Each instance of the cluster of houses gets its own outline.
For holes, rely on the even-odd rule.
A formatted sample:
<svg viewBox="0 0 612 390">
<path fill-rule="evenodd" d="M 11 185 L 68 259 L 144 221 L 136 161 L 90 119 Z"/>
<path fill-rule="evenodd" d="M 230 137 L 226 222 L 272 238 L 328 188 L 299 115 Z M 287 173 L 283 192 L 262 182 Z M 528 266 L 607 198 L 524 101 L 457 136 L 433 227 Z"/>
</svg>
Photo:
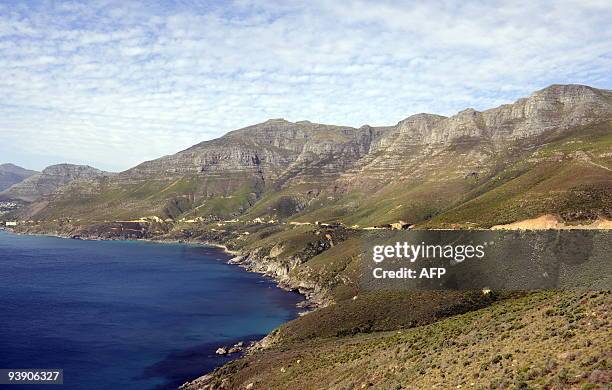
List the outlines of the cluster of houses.
<svg viewBox="0 0 612 390">
<path fill-rule="evenodd" d="M 21 206 L 19 203 L 12 201 L 0 201 L 0 216 L 5 215 L 3 218 L 10 218 L 7 213 L 20 207 Z M 0 226 L 13 227 L 18 226 L 18 221 L 14 220 L 3 220 L 5 221 L 0 220 Z"/>
<path fill-rule="evenodd" d="M 6 211 L 15 209 L 19 207 L 19 204 L 16 203 L 11 201 L 0 201 L 0 211 Z"/>
</svg>

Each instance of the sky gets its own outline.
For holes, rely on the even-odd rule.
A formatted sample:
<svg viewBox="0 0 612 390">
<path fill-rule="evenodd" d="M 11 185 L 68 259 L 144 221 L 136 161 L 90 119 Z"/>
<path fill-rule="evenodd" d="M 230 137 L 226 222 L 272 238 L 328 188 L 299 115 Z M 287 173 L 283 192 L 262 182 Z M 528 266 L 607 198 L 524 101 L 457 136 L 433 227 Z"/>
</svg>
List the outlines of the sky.
<svg viewBox="0 0 612 390">
<path fill-rule="evenodd" d="M 507 1 L 390 1 L 383 0 L 235 1 L 14 1 L 0 0 L 0 163 L 11 162 L 34 170 L 62 162 L 86 164 L 110 171 L 120 171 L 147 160 L 174 153 L 202 141 L 218 137 L 231 130 L 274 118 L 346 125 L 391 125 L 419 111 L 449 115 L 469 107 L 481 110 L 508 103 L 554 83 L 576 83 L 611 89 L 612 85 L 612 4 L 609 0 Z"/>
</svg>

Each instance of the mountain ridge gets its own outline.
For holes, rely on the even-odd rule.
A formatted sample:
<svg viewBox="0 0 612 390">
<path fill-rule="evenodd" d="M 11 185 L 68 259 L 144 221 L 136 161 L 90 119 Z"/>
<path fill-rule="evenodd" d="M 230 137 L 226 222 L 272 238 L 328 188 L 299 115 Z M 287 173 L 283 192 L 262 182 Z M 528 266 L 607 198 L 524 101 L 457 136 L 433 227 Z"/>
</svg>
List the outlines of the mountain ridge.
<svg viewBox="0 0 612 390">
<path fill-rule="evenodd" d="M 612 91 L 574 84 L 564 85 L 555 84 L 508 104 L 482 111 L 467 109 L 449 117 L 423 113 L 412 115 L 391 126 L 374 127 L 365 125 L 358 128 L 314 123 L 309 121 L 292 122 L 278 118 L 232 131 L 219 138 L 201 142 L 175 154 L 144 162 L 118 174 L 91 178 L 86 185 L 69 184 L 70 189 L 42 195 L 48 204 L 32 215 L 39 214 L 40 218 L 57 217 L 89 217 L 93 219 L 136 218 L 146 215 L 156 215 L 163 219 L 203 217 L 232 218 L 243 215 L 247 217 L 323 219 L 320 210 L 325 210 L 326 217 L 353 223 L 386 223 L 398 218 L 418 222 L 430 219 L 452 206 L 468 201 L 478 188 L 488 188 L 487 180 L 508 180 L 507 170 L 530 156 L 532 151 L 558 139 L 595 132 L 605 145 L 612 116 Z M 587 167 L 609 166 L 609 157 L 598 150 L 596 155 L 584 154 L 594 163 Z M 564 157 L 573 168 L 582 163 L 569 155 Z M 76 199 L 80 196 L 79 206 L 71 209 L 69 198 Z M 514 222 L 497 218 L 485 224 Z M 389 210 L 399 204 L 399 210 Z"/>
</svg>

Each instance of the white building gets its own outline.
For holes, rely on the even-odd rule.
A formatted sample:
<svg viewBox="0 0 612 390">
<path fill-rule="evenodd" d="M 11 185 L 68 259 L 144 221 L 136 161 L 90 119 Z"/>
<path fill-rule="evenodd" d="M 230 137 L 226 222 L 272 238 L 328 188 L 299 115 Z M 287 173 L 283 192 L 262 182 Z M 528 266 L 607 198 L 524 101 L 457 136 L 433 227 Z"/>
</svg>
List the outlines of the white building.
<svg viewBox="0 0 612 390">
<path fill-rule="evenodd" d="M 9 226 L 17 226 L 17 222 L 15 221 L 8 221 L 4 223 L 6 224 L 4 225 Z"/>
</svg>

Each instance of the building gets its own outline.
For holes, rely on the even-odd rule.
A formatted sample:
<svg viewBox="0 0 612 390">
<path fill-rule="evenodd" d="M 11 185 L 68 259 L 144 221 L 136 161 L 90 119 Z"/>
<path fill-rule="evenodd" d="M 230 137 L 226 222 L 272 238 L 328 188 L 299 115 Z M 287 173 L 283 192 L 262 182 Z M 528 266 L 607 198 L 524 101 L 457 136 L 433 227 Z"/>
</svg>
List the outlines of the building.
<svg viewBox="0 0 612 390">
<path fill-rule="evenodd" d="M 5 224 L 7 226 L 17 226 L 17 222 L 15 221 L 6 221 Z"/>
<path fill-rule="evenodd" d="M 412 224 L 410 224 L 404 221 L 400 220 L 397 222 L 389 224 L 392 230 L 407 230 L 411 228 L 412 226 Z"/>
</svg>

